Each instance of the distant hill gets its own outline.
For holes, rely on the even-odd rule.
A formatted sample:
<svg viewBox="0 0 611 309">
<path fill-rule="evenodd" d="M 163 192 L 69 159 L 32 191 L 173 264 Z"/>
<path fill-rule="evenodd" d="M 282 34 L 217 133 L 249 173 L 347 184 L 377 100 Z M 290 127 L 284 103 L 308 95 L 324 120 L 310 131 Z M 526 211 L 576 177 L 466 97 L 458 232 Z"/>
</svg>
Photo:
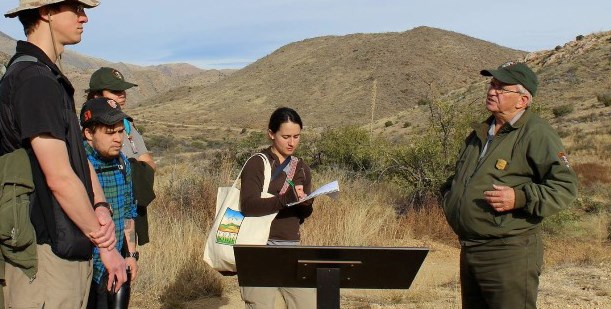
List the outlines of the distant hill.
<svg viewBox="0 0 611 309">
<path fill-rule="evenodd" d="M 177 64 L 166 64 L 146 67 L 122 63 L 113 63 L 108 61 L 79 54 L 68 49 L 64 52 L 62 61 L 65 73 L 76 88 L 76 98 L 77 104 L 84 102 L 85 90 L 88 86 L 89 77 L 98 67 L 107 66 L 115 68 L 122 72 L 126 79 L 139 85 L 139 86 L 128 91 L 129 99 L 128 104 L 136 106 L 141 104 L 145 105 L 149 97 L 155 97 L 175 87 L 194 85 L 207 85 L 218 81 L 231 74 L 235 70 L 203 70 L 192 65 L 183 63 Z M 16 41 L 0 31 L 0 63 L 5 63 L 15 52 Z"/>
<path fill-rule="evenodd" d="M 309 126 L 331 126 L 343 124 L 365 124 L 370 122 L 374 80 L 377 84 L 375 110 L 376 118 L 389 116 L 416 104 L 420 100 L 427 97 L 430 91 L 427 84 L 434 82 L 441 94 L 480 79 L 478 72 L 481 68 L 493 67 L 504 61 L 522 58 L 528 53 L 511 49 L 453 32 L 427 27 L 419 27 L 402 33 L 359 34 L 319 37 L 289 44 L 213 85 L 190 87 L 173 91 L 150 102 L 155 106 L 138 109 L 138 113 L 144 118 L 172 121 L 177 119 L 186 124 L 207 124 L 223 126 L 261 127 L 272 110 L 279 106 L 288 106 L 296 108 Z"/>
</svg>

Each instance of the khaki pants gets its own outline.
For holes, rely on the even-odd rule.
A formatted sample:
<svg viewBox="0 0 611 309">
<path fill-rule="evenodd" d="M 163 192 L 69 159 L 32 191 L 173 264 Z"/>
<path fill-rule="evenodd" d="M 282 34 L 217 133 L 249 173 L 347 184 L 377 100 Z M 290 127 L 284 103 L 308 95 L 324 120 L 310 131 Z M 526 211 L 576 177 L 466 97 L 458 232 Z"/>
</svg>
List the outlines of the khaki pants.
<svg viewBox="0 0 611 309">
<path fill-rule="evenodd" d="M 241 293 L 246 309 L 271 309 L 275 308 L 277 291 L 281 294 L 288 309 L 316 309 L 316 289 L 310 288 L 289 288 L 267 287 L 240 287 Z"/>
<path fill-rule="evenodd" d="M 316 309 L 316 297 L 317 299 L 316 289 L 312 288 L 295 288 L 273 287 L 240 287 L 241 294 L 247 309 L 271 309 L 275 308 L 276 296 L 279 292 L 283 298 L 287 309 Z M 299 241 L 273 240 L 268 240 L 267 245 L 272 246 L 276 245 L 295 246 L 299 245 Z"/>
<path fill-rule="evenodd" d="M 86 308 L 92 273 L 92 261 L 70 261 L 59 258 L 52 251 L 50 245 L 44 245 L 37 245 L 38 271 L 34 280 L 30 280 L 19 268 L 6 264 L 6 275 L 5 300 L 8 308 L 31 308 L 60 309 Z"/>
<path fill-rule="evenodd" d="M 543 261 L 543 248 L 539 232 L 529 235 L 521 235 L 494 240 L 484 244 L 475 246 L 463 246 L 461 250 L 460 265 L 460 273 L 463 308 L 476 308 L 514 309 L 527 308 L 532 309 L 536 308 L 536 304 L 539 280 Z"/>
</svg>

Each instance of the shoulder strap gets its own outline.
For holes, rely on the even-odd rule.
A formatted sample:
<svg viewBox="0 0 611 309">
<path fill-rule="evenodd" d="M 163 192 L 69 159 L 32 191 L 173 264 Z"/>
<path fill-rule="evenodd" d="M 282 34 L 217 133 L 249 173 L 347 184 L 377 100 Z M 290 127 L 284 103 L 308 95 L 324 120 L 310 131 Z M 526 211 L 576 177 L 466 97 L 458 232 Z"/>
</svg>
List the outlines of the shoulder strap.
<svg viewBox="0 0 611 309">
<path fill-rule="evenodd" d="M 12 62 L 10 64 L 6 69 L 5 74 L 1 76 L 3 78 L 2 79 L 10 74 L 15 68 L 14 64 L 22 62 L 28 62 L 39 63 L 38 59 L 36 57 L 29 55 L 22 55 L 18 57 Z M 56 73 L 47 65 L 43 63 L 42 63 L 44 66 L 48 68 L 50 72 L 54 75 L 57 81 L 61 83 L 61 75 L 62 74 Z"/>
<path fill-rule="evenodd" d="M 285 193 L 288 188 L 290 180 L 291 182 L 293 178 L 294 177 L 299 160 L 298 158 L 294 156 L 290 156 L 290 162 L 286 163 L 290 163 L 289 170 L 288 169 L 286 180 L 283 185 L 279 194 L 281 195 Z"/>
<path fill-rule="evenodd" d="M 244 163 L 244 164 L 236 178 L 232 186 L 237 187 L 238 180 L 241 178 L 241 174 L 245 166 L 249 160 L 256 156 L 260 156 L 262 160 L 264 165 L 264 179 L 263 188 L 262 192 L 267 192 L 269 187 L 269 185 L 271 178 L 271 166 L 269 161 L 266 155 L 262 153 L 257 153 L 253 155 Z"/>
<path fill-rule="evenodd" d="M 110 171 L 119 170 L 123 171 L 124 170 L 124 166 L 121 164 L 117 164 L 115 165 L 110 166 L 106 167 L 98 168 L 95 169 L 96 173 L 101 173 Z"/>
<path fill-rule="evenodd" d="M 5 74 L 2 77 L 8 76 L 11 72 L 15 69 L 14 64 L 21 62 L 38 62 L 38 59 L 32 56 L 28 55 L 22 55 L 18 57 L 6 68 Z"/>
</svg>

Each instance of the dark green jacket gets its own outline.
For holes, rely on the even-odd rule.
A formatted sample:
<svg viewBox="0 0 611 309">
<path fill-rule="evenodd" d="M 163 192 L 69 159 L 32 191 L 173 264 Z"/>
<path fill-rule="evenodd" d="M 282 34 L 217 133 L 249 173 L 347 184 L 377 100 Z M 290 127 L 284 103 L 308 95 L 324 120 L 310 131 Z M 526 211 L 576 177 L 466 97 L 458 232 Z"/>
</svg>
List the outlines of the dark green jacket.
<svg viewBox="0 0 611 309">
<path fill-rule="evenodd" d="M 494 137 L 483 158 L 478 160 L 487 139 L 487 133 L 492 117 L 475 127 L 473 132 L 468 136 L 460 152 L 450 190 L 444 196 L 443 206 L 447 221 L 461 240 L 483 240 L 516 235 L 536 227 L 543 219 L 568 207 L 576 197 L 577 189 L 577 178 L 568 161 L 565 150 L 558 135 L 549 124 L 528 110 L 512 125 L 506 123 Z M 513 188 L 516 196 L 515 205 L 516 209 L 498 214 L 484 199 L 484 191 L 493 190 L 492 184 L 509 186 Z"/>
<path fill-rule="evenodd" d="M 35 276 L 37 270 L 36 247 L 36 236 L 29 214 L 29 195 L 34 189 L 29 157 L 24 149 L 19 149 L 0 157 L 0 250 L 1 254 L 0 263 L 0 279 L 4 279 L 4 261 L 9 262 L 13 265 L 20 268 L 30 279 Z"/>
</svg>

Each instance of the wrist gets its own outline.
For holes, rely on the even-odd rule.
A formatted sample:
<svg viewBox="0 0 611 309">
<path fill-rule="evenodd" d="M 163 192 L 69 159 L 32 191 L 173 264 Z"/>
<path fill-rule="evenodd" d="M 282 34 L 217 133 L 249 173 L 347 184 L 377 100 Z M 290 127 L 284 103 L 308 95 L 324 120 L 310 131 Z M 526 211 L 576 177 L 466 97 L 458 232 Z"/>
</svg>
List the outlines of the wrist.
<svg viewBox="0 0 611 309">
<path fill-rule="evenodd" d="M 129 252 L 126 258 L 132 258 L 136 260 L 137 262 L 139 259 L 139 252 L 137 251 L 133 252 Z"/>
<path fill-rule="evenodd" d="M 93 207 L 94 211 L 100 207 L 105 208 L 108 210 L 111 217 L 113 216 L 113 212 L 110 204 L 106 202 L 98 202 L 93 205 Z"/>
</svg>

